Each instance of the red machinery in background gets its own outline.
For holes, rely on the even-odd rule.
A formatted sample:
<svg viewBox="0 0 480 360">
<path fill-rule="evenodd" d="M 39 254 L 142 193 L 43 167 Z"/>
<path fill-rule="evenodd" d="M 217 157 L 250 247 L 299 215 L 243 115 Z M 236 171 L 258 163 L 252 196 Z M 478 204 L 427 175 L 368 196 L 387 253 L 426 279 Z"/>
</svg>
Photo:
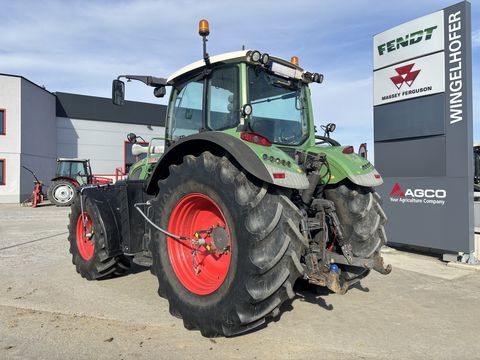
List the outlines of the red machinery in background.
<svg viewBox="0 0 480 360">
<path fill-rule="evenodd" d="M 34 188 L 32 192 L 31 198 L 26 200 L 21 204 L 25 206 L 31 202 L 31 205 L 34 209 L 39 204 L 43 202 L 43 191 L 42 193 L 43 182 L 39 180 L 34 172 L 26 167 L 22 165 L 23 168 L 30 172 L 33 176 L 35 180 L 34 181 Z"/>
</svg>

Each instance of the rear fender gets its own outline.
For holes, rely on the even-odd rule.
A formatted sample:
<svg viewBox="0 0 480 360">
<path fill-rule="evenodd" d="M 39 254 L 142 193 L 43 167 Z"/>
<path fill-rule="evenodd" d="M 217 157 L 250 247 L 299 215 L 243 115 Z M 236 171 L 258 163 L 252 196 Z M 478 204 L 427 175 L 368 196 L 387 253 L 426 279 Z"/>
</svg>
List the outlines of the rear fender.
<svg viewBox="0 0 480 360">
<path fill-rule="evenodd" d="M 329 184 L 335 184 L 347 178 L 352 182 L 360 186 L 373 187 L 383 184 L 383 180 L 380 174 L 368 160 L 354 153 L 348 154 L 344 154 L 343 151 L 346 147 L 342 146 L 320 147 L 316 146 L 308 149 L 309 152 L 322 153 L 326 154 L 331 174 Z"/>
<path fill-rule="evenodd" d="M 121 200 L 122 190 L 117 186 L 107 186 L 109 187 L 91 188 L 87 188 L 83 190 L 83 201 L 89 200 L 91 205 L 96 208 L 96 212 L 99 216 L 99 221 L 103 228 L 105 239 L 106 251 L 109 256 L 119 255 L 123 253 L 121 246 L 122 242 L 122 235 L 120 218 L 120 214 L 118 210 L 117 205 Z"/>
<path fill-rule="evenodd" d="M 72 178 L 64 176 L 59 176 L 61 177 L 56 177 L 52 179 L 51 178 L 51 182 L 61 180 L 65 180 L 71 182 L 75 187 L 79 187 L 80 186 L 79 182 Z"/>
<path fill-rule="evenodd" d="M 134 204 L 139 203 L 143 203 L 152 198 L 143 191 L 144 181 L 119 181 L 113 185 L 91 188 L 87 188 L 83 191 L 84 197 L 88 198 L 92 204 L 97 208 L 101 223 L 105 231 L 106 244 L 108 256 L 112 256 L 122 254 L 133 254 L 148 250 L 148 227 L 140 213 L 134 208 Z"/>
<path fill-rule="evenodd" d="M 288 188 L 300 189 L 304 189 L 308 187 L 308 180 L 305 174 L 287 154 L 275 146 L 266 147 L 243 141 L 233 135 L 222 132 L 211 131 L 188 136 L 176 142 L 174 145 L 170 146 L 156 165 L 146 184 L 146 192 L 151 195 L 158 193 L 158 181 L 166 178 L 169 174 L 169 166 L 172 164 L 181 164 L 185 155 L 191 155 L 198 156 L 205 151 L 209 151 L 218 156 L 228 155 L 237 161 L 244 170 L 255 177 L 265 182 Z M 271 158 L 278 159 L 291 159 L 291 166 L 288 170 L 285 166 L 275 164 L 274 162 L 262 159 L 264 155 L 267 159 Z M 275 177 L 275 173 L 282 173 L 282 177 Z"/>
</svg>

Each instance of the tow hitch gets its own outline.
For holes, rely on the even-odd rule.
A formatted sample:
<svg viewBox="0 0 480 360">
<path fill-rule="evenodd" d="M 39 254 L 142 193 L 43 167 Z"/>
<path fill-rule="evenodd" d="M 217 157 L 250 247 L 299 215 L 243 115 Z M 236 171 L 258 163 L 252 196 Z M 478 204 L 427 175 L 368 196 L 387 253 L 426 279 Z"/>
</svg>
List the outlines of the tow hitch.
<svg viewBox="0 0 480 360">
<path fill-rule="evenodd" d="M 359 281 L 368 274 L 368 271 L 362 276 L 359 276 L 352 280 L 344 280 L 342 276 L 342 271 L 340 265 L 362 268 L 368 270 L 374 270 L 385 275 L 390 273 L 392 269 L 391 265 L 385 266 L 380 251 L 381 242 L 371 256 L 363 258 L 354 255 L 352 251 L 352 244 L 345 240 L 343 231 L 333 202 L 325 199 L 314 199 L 311 204 L 309 217 L 304 210 L 304 218 L 302 222 L 302 232 L 309 240 L 309 247 L 305 255 L 306 271 L 306 279 L 312 284 L 320 286 L 325 286 L 335 293 L 341 295 L 345 294 L 349 287 Z M 334 234 L 334 241 L 328 244 L 328 236 L 329 232 Z M 315 233 L 315 237 L 310 236 L 312 232 Z"/>
</svg>

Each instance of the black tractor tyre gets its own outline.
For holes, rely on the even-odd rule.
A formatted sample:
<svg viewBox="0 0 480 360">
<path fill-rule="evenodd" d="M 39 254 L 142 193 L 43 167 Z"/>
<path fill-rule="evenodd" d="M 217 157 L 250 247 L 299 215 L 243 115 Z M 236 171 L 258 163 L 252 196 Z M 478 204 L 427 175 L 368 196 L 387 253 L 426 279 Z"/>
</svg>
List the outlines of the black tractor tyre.
<svg viewBox="0 0 480 360">
<path fill-rule="evenodd" d="M 372 258 L 381 248 L 387 241 L 384 228 L 387 218 L 381 206 L 382 201 L 379 195 L 372 188 L 359 186 L 347 181 L 345 181 L 335 186 L 325 189 L 325 197 L 334 202 L 337 214 L 343 230 L 344 240 L 352 246 L 352 252 L 354 256 L 365 258 Z M 341 265 L 342 276 L 346 281 L 365 277 L 369 271 L 365 269 L 346 265 Z"/>
<path fill-rule="evenodd" d="M 112 256 L 107 255 L 105 240 L 105 231 L 100 211 L 87 196 L 83 196 L 84 215 L 88 216 L 87 227 L 87 233 L 91 234 L 90 240 L 87 238 L 83 229 L 83 222 L 80 201 L 76 201 L 72 204 L 69 216 L 70 222 L 68 226 L 69 232 L 68 240 L 70 244 L 69 250 L 72 255 L 72 262 L 75 266 L 77 271 L 80 275 L 88 280 L 99 280 L 112 277 L 124 275 L 130 268 L 130 259 L 124 255 Z"/>
<path fill-rule="evenodd" d="M 77 195 L 76 188 L 74 184 L 68 180 L 63 179 L 57 180 L 52 182 L 49 186 L 47 191 L 47 195 L 50 202 L 55 205 L 60 207 L 64 207 L 69 206 L 74 202 Z M 62 187 L 65 189 L 66 193 L 64 198 L 58 198 L 55 196 L 56 190 Z"/>
<path fill-rule="evenodd" d="M 190 194 L 201 193 L 214 200 L 223 213 L 229 230 L 232 247 L 229 269 L 224 281 L 214 292 L 204 295 L 199 295 L 187 289 L 178 278 L 172 266 L 167 243 L 167 237 L 152 228 L 151 248 L 153 260 L 152 271 L 159 279 L 159 295 L 169 300 L 170 314 L 183 319 L 186 329 L 199 329 L 202 335 L 208 337 L 238 335 L 263 325 L 267 317 L 280 315 L 280 305 L 295 296 L 292 285 L 305 272 L 299 260 L 308 243 L 299 231 L 301 213 L 282 190 L 251 178 L 237 165 L 226 157 L 219 157 L 205 151 L 200 156 L 186 155 L 182 164 L 169 166 L 169 177 L 159 181 L 159 193 L 153 203 L 153 221 L 161 227 L 168 229 L 172 210 Z"/>
</svg>

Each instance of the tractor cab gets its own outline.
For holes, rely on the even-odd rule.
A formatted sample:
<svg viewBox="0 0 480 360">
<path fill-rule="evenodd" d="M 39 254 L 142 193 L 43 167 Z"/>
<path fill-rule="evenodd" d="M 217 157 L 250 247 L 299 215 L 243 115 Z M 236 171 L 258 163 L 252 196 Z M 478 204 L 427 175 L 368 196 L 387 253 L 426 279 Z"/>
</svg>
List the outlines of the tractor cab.
<svg viewBox="0 0 480 360">
<path fill-rule="evenodd" d="M 87 159 L 74 159 L 58 158 L 57 161 L 57 167 L 54 181 L 55 180 L 61 178 L 69 179 L 77 186 L 85 185 L 86 184 L 91 183 L 92 175 L 90 164 L 90 161 Z"/>
<path fill-rule="evenodd" d="M 191 65 L 181 69 L 167 80 L 173 87 L 169 105 L 166 130 L 167 146 L 187 136 L 207 131 L 225 131 L 231 129 L 233 133 L 240 137 L 241 132 L 257 134 L 260 141 L 282 146 L 298 146 L 306 143 L 313 131 L 313 119 L 310 108 L 310 94 L 307 84 L 314 79 L 320 82 L 323 76 L 317 74 L 305 76 L 305 72 L 296 65 L 257 51 L 238 51 L 215 56 L 209 59 L 210 66 L 206 68 L 205 64 Z M 205 107 L 209 111 L 202 111 Z"/>
<path fill-rule="evenodd" d="M 291 62 L 286 61 L 255 50 L 242 50 L 209 57 L 207 61 L 199 61 L 183 68 L 171 75 L 165 82 L 172 87 L 166 124 L 167 147 L 185 137 L 207 131 L 229 131 L 233 136 L 240 137 L 242 133 L 255 134 L 259 136 L 244 135 L 246 141 L 250 140 L 282 146 L 292 146 L 313 145 L 314 128 L 308 84 L 312 82 L 322 82 L 322 75 L 305 71 L 298 66 L 298 58 L 293 57 Z"/>
</svg>

